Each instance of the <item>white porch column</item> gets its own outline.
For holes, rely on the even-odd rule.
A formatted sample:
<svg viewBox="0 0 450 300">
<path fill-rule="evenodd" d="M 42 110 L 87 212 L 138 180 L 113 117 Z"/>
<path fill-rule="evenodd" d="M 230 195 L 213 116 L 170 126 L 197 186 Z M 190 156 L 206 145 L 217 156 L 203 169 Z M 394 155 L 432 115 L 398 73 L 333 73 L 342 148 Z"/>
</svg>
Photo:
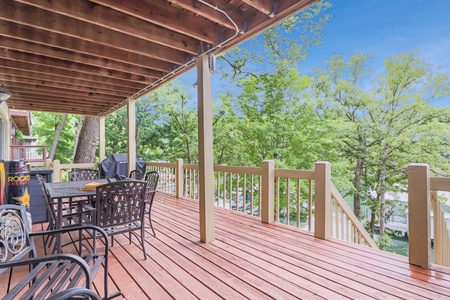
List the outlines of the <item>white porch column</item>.
<svg viewBox="0 0 450 300">
<path fill-rule="evenodd" d="M 103 116 L 99 117 L 99 162 L 102 162 L 105 158 L 105 153 L 106 149 L 105 142 L 105 118 L 106 117 Z"/>
<path fill-rule="evenodd" d="M 409 251 L 409 263 L 412 264 L 428 268 L 431 263 L 431 251 L 430 228 L 430 167 L 426 164 L 410 164 L 408 167 L 408 229 Z"/>
<path fill-rule="evenodd" d="M 208 65 L 208 56 L 204 55 L 199 57 L 196 64 L 197 68 L 198 116 L 199 167 L 199 195 L 200 217 L 200 236 L 201 242 L 208 242 L 213 241 L 215 237 L 214 228 L 214 182 L 213 149 L 213 127 L 212 122 L 213 118 L 211 88 L 211 77 Z"/>
<path fill-rule="evenodd" d="M 136 167 L 136 139 L 135 141 L 136 129 L 135 108 L 135 104 L 136 100 L 134 99 L 129 99 L 128 102 L 127 107 L 128 129 L 128 175 L 130 171 L 135 169 Z"/>
</svg>

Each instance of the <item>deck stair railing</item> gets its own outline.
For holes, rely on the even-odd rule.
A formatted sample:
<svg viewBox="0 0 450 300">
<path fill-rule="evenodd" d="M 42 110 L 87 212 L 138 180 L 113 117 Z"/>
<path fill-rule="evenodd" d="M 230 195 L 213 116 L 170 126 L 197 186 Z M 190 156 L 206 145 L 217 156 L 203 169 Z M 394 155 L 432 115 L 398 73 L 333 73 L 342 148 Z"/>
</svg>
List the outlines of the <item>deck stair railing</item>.
<svg viewBox="0 0 450 300">
<path fill-rule="evenodd" d="M 340 194 L 336 187 L 331 183 L 332 200 L 333 212 L 333 220 L 334 224 L 333 229 L 333 236 L 339 239 L 376 248 L 377 247 L 372 239 L 363 226 L 358 220 L 349 206 L 345 200 Z"/>
<path fill-rule="evenodd" d="M 448 267 L 450 267 L 450 238 L 449 227 L 445 218 L 445 213 L 442 208 L 441 202 L 438 198 L 438 191 L 432 191 L 431 198 L 431 202 L 433 211 L 434 243 L 434 263 Z M 447 187 L 449 187 L 450 182 L 450 178 L 444 178 L 447 182 Z M 434 178 L 431 178 L 432 183 Z"/>
<path fill-rule="evenodd" d="M 301 170 L 279 169 L 273 168 L 273 199 L 274 221 L 296 227 L 315 232 L 317 219 L 316 208 L 316 178 L 321 173 L 316 170 Z M 264 167 L 248 167 L 215 165 L 214 170 L 214 198 L 216 206 L 255 216 L 261 217 L 263 192 L 261 188 L 263 184 Z M 329 180 L 326 192 L 329 205 L 326 205 L 328 220 L 325 225 L 329 230 L 331 237 L 376 248 L 375 244 L 365 229 L 356 217 L 336 188 Z M 157 170 L 160 174 L 160 181 L 159 190 L 176 196 L 191 199 L 198 199 L 198 165 L 190 164 L 184 164 L 179 158 L 176 163 L 152 162 L 147 162 L 147 170 Z"/>
</svg>

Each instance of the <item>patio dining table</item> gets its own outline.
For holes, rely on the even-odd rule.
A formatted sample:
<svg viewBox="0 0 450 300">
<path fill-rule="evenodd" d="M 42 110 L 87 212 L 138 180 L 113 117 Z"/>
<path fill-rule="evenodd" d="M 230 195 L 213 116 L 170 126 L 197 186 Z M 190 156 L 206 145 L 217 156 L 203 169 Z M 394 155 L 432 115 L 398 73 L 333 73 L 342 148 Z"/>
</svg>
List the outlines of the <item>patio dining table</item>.
<svg viewBox="0 0 450 300">
<path fill-rule="evenodd" d="M 107 183 L 107 180 L 103 179 L 95 179 L 97 180 L 79 181 L 63 182 L 59 182 L 45 183 L 48 193 L 49 197 L 52 201 L 56 203 L 57 214 L 56 218 L 56 229 L 61 229 L 63 225 L 63 218 L 62 213 L 63 209 L 64 201 L 70 201 L 73 203 L 77 201 L 84 201 L 95 196 L 97 190 L 88 190 L 82 189 L 89 183 L 95 182 L 102 183 Z M 57 248 L 60 252 L 61 248 L 61 238 L 59 234 L 57 237 Z"/>
</svg>

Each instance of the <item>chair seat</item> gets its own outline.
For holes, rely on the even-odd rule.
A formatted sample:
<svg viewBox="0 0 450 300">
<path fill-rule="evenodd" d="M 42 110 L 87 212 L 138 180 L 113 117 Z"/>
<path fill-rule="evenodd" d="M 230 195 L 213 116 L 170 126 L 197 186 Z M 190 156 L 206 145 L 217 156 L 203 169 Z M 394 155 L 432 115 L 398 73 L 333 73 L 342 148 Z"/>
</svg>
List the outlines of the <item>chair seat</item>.
<svg viewBox="0 0 450 300">
<path fill-rule="evenodd" d="M 137 222 L 122 224 L 123 225 L 118 224 L 115 224 L 110 227 L 106 226 L 102 226 L 102 229 L 109 235 L 113 235 L 123 233 L 125 233 L 136 230 L 141 228 L 141 222 L 139 221 L 135 221 Z"/>
</svg>

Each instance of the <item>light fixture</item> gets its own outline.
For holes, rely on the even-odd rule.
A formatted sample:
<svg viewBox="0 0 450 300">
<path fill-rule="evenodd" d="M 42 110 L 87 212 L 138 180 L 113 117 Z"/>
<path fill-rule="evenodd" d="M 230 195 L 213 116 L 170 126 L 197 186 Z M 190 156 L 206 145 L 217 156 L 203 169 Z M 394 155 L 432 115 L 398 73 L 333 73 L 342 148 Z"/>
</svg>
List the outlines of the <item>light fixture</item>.
<svg viewBox="0 0 450 300">
<path fill-rule="evenodd" d="M 0 85 L 0 102 L 2 102 L 8 100 L 11 96 L 12 94 L 8 92 L 4 91 L 3 90 L 3 85 Z"/>
</svg>

